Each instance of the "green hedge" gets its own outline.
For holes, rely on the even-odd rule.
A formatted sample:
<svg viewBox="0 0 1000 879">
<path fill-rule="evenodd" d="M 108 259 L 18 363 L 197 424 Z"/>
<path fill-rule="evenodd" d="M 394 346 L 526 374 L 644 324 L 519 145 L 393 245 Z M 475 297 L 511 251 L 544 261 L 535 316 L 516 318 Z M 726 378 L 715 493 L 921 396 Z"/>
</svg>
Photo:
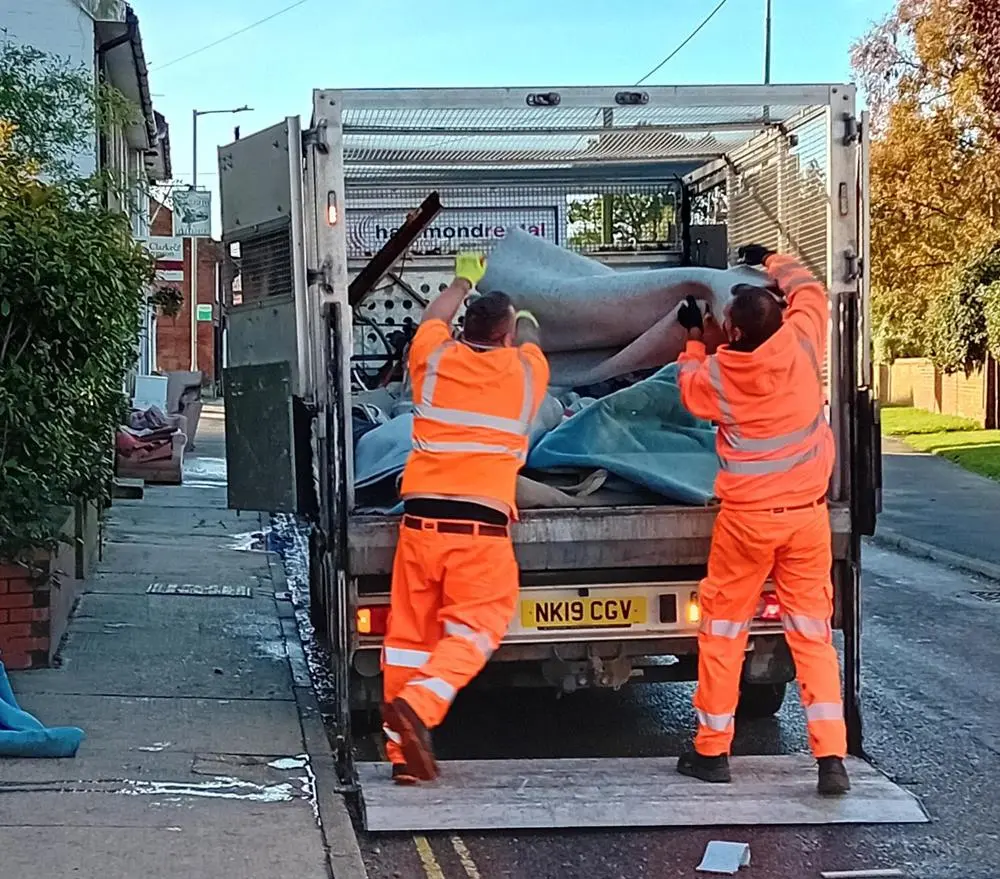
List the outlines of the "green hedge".
<svg viewBox="0 0 1000 879">
<path fill-rule="evenodd" d="M 19 74 L 24 82 L 16 100 L 0 99 L 0 558 L 15 558 L 57 540 L 50 509 L 79 500 L 101 500 L 110 484 L 114 433 L 126 409 L 123 379 L 136 360 L 141 315 L 153 277 L 153 263 L 147 252 L 133 240 L 128 217 L 106 208 L 108 181 L 74 179 L 67 172 L 65 149 L 40 148 L 41 139 L 59 136 L 87 143 L 87 128 L 55 129 L 39 113 L 51 104 L 50 90 L 77 95 L 77 117 L 85 122 L 98 117 L 85 101 L 94 99 L 94 87 L 74 72 L 42 76 L 35 67 L 47 64 L 42 54 L 0 47 L 0 78 L 6 88 Z"/>
</svg>

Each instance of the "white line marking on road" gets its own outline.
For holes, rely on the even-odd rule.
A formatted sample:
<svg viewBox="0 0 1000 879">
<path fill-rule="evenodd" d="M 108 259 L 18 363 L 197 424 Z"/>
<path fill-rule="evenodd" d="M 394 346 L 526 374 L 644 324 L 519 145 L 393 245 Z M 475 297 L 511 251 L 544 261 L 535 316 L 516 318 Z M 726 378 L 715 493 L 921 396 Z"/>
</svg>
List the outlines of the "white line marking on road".
<svg viewBox="0 0 1000 879">
<path fill-rule="evenodd" d="M 460 861 L 468 879 L 482 879 L 481 875 L 475 863 L 469 850 L 462 839 L 458 836 L 453 836 L 450 841 Z"/>
<path fill-rule="evenodd" d="M 430 879 L 445 879 L 443 871 L 435 856 L 428 840 L 423 836 L 414 836 L 413 839 L 426 876 Z"/>
</svg>

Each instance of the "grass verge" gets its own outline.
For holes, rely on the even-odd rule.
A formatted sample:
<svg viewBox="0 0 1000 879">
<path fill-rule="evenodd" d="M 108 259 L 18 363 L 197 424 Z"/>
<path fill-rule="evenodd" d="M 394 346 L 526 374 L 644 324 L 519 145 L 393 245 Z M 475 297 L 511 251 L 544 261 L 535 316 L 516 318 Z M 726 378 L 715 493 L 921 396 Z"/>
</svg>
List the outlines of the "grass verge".
<svg viewBox="0 0 1000 879">
<path fill-rule="evenodd" d="M 1000 430 L 983 430 L 972 420 L 951 416 L 941 415 L 910 407 L 888 407 L 883 409 L 881 414 L 883 434 L 901 439 L 917 450 L 939 455 L 974 473 L 1000 481 Z"/>
</svg>

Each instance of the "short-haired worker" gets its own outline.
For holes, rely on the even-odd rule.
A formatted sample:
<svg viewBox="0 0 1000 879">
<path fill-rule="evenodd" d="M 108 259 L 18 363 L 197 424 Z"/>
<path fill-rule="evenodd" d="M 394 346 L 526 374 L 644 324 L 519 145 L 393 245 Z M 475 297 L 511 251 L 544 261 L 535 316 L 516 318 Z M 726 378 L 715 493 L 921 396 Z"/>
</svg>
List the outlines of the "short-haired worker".
<svg viewBox="0 0 1000 879">
<path fill-rule="evenodd" d="M 461 304 L 486 271 L 482 254 L 464 253 L 457 256 L 455 280 L 428 306 L 410 347 L 408 365 L 413 387 L 414 415 L 412 447 L 401 482 L 404 511 L 393 569 L 390 613 L 382 658 L 384 689 L 383 718 L 387 752 L 395 781 L 404 784 L 434 779 L 438 773 L 429 732 L 443 721 L 456 694 L 480 672 L 505 634 L 516 609 L 519 579 L 508 523 L 517 517 L 515 493 L 517 475 L 527 458 L 529 429 L 547 390 L 550 369 L 539 345 L 538 322 L 528 311 L 515 312 L 509 297 L 499 291 L 476 297 L 467 307 L 461 333 L 454 338 L 450 326 Z"/>
<path fill-rule="evenodd" d="M 693 299 L 682 305 L 677 318 L 688 331 L 687 349 L 680 357 L 679 385 L 684 406 L 695 415 L 716 422 L 720 470 L 714 491 L 722 503 L 714 529 L 707 574 L 700 586 L 702 622 L 698 637 L 699 671 L 694 703 L 699 722 L 693 750 L 679 758 L 678 772 L 710 782 L 730 781 L 728 757 L 732 744 L 740 678 L 750 624 L 765 581 L 772 575 L 782 610 L 783 629 L 797 669 L 813 755 L 818 759 L 819 793 L 829 795 L 845 794 L 851 787 L 843 761 L 847 747 L 838 660 L 832 641 L 831 536 L 826 496 L 835 456 L 834 440 L 825 415 L 825 396 L 821 365 L 826 359 L 829 308 L 827 290 L 798 261 L 752 244 L 739 251 L 744 263 L 764 266 L 774 288 L 739 285 L 724 315 L 723 330 L 728 341 L 710 356 L 703 342 L 703 315 Z"/>
</svg>

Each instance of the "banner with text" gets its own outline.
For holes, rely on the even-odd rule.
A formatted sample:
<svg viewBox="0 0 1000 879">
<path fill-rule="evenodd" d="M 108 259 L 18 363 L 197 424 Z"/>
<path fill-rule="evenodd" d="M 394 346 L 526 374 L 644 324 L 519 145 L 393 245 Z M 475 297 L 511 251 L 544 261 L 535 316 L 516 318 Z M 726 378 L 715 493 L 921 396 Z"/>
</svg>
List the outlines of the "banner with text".
<svg viewBox="0 0 1000 879">
<path fill-rule="evenodd" d="M 504 237 L 508 228 L 517 227 L 554 243 L 559 244 L 558 213 L 556 207 L 511 207 L 469 208 L 444 208 L 411 247 L 409 252 L 416 255 L 449 254 L 476 248 L 488 249 Z M 349 257 L 368 257 L 376 253 L 405 222 L 408 212 L 403 209 L 348 209 L 345 213 Z"/>
</svg>

